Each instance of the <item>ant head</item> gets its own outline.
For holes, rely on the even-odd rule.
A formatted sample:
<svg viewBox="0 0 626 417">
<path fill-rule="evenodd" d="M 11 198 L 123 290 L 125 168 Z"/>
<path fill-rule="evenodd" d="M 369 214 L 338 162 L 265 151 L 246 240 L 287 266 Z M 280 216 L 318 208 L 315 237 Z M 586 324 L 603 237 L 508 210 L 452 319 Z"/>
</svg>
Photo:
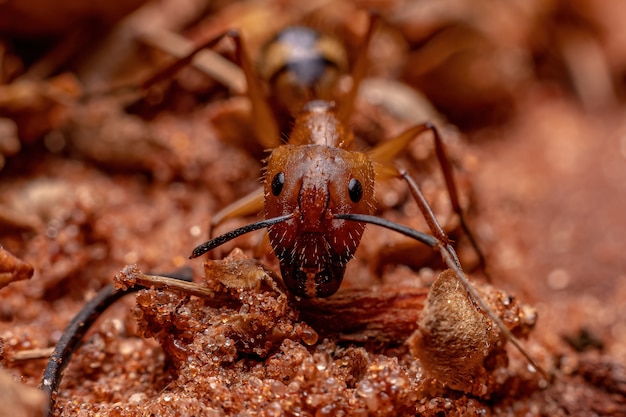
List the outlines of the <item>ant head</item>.
<svg viewBox="0 0 626 417">
<path fill-rule="evenodd" d="M 373 211 L 374 185 L 374 174 L 372 162 L 365 154 L 347 151 L 343 149 L 319 145 L 305 145 L 301 146 L 285 145 L 274 150 L 267 163 L 265 186 L 265 216 L 269 218 L 293 214 L 288 220 L 272 225 L 268 229 L 271 244 L 280 262 L 283 279 L 290 290 L 297 295 L 308 297 L 326 297 L 332 295 L 339 288 L 347 262 L 352 258 L 359 244 L 365 225 L 358 222 L 351 222 L 335 218 L 336 214 L 354 213 L 369 214 Z"/>
</svg>

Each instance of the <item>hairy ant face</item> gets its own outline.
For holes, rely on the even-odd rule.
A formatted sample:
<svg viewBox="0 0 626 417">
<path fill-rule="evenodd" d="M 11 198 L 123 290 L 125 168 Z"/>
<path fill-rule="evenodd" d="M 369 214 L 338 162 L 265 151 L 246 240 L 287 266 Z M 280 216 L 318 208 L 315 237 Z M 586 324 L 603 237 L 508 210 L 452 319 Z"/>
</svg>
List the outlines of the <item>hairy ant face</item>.
<svg viewBox="0 0 626 417">
<path fill-rule="evenodd" d="M 365 154 L 322 145 L 311 145 L 301 146 L 285 145 L 274 150 L 268 161 L 265 185 L 265 203 L 266 219 L 294 213 L 289 220 L 270 226 L 268 230 L 271 244 L 280 262 L 284 282 L 294 294 L 305 297 L 328 297 L 337 291 L 342 280 L 346 265 L 358 247 L 365 225 L 357 222 L 351 222 L 334 218 L 335 214 L 352 213 L 370 214 L 372 210 L 373 190 L 373 165 Z"/>
</svg>

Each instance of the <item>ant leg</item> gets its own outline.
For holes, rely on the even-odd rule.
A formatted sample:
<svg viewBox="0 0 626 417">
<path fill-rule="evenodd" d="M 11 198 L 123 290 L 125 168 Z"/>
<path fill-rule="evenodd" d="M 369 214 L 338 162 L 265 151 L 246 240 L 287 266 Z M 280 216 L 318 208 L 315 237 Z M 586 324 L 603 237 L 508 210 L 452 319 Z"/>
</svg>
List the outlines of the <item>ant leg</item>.
<svg viewBox="0 0 626 417">
<path fill-rule="evenodd" d="M 454 178 L 452 166 L 445 150 L 445 147 L 438 131 L 432 123 L 427 123 L 426 126 L 433 132 L 435 143 L 435 151 L 444 176 L 452 207 L 455 213 L 459 216 L 459 220 L 462 228 L 469 240 L 471 245 L 478 256 L 480 265 L 485 274 L 488 282 L 492 282 L 487 267 L 485 257 L 477 242 L 474 234 L 468 224 L 462 210 L 459 200 L 457 187 Z"/>
<path fill-rule="evenodd" d="M 190 64 L 199 53 L 207 49 L 212 48 L 220 42 L 223 38 L 227 36 L 227 33 L 223 33 L 197 46 L 193 47 L 193 49 L 185 55 L 179 58 L 171 64 L 161 69 L 141 84 L 141 89 L 146 89 L 162 81 L 170 79 L 178 72 Z"/>
<path fill-rule="evenodd" d="M 144 91 L 163 81 L 171 78 L 187 65 L 191 65 L 218 81 L 237 93 L 243 93 L 245 89 L 245 80 L 243 74 L 237 65 L 210 50 L 218 44 L 228 33 L 222 33 L 196 46 L 190 41 L 172 32 L 166 31 L 139 35 L 142 41 L 173 56 L 176 60 L 155 72 L 145 80 L 128 82 L 123 83 L 104 90 L 87 91 L 81 99 L 85 100 L 105 94 L 116 94 L 128 92 L 137 92 Z"/>
<path fill-rule="evenodd" d="M 267 149 L 276 147 L 281 144 L 279 128 L 269 104 L 267 101 L 258 78 L 255 72 L 241 34 L 236 31 L 231 31 L 227 34 L 235 41 L 237 60 L 243 71 L 247 82 L 247 93 L 252 105 L 252 122 L 254 130 L 261 145 Z"/>
<path fill-rule="evenodd" d="M 379 18 L 378 14 L 372 12 L 369 16 L 369 27 L 366 35 L 351 73 L 352 84 L 350 89 L 342 99 L 337 112 L 339 120 L 345 123 L 348 122 L 354 110 L 356 100 L 361 82 L 365 77 L 367 70 L 369 61 L 368 56 L 368 52 Z"/>
<path fill-rule="evenodd" d="M 419 187 L 406 171 L 399 171 L 386 165 L 397 154 L 417 135 L 427 130 L 432 130 L 435 136 L 436 152 L 444 173 L 450 196 L 453 201 L 453 207 L 459 208 L 457 214 L 461 216 L 457 190 L 455 185 L 451 166 L 444 149 L 442 141 L 433 125 L 428 123 L 412 127 L 397 137 L 373 149 L 369 154 L 377 164 L 376 169 L 377 174 L 387 177 L 391 176 L 393 171 L 405 181 L 437 242 L 433 247 L 440 253 L 446 264 L 456 275 L 470 297 L 478 306 L 496 325 L 533 367 L 548 381 L 552 378 L 526 350 L 490 307 L 486 303 L 467 278 L 460 265 L 458 257 L 447 236 L 441 227 Z"/>
<path fill-rule="evenodd" d="M 453 210 L 458 216 L 462 228 L 478 257 L 479 263 L 486 276 L 487 281 L 491 282 L 490 274 L 487 268 L 484 254 L 480 248 L 474 235 L 466 220 L 458 198 L 458 192 L 453 172 L 452 166 L 445 150 L 445 147 L 437 129 L 432 123 L 425 123 L 411 127 L 396 137 L 376 147 L 368 153 L 373 160 L 382 166 L 377 169 L 377 173 L 381 173 L 382 177 L 387 177 L 394 176 L 391 171 L 384 169 L 384 165 L 389 163 L 400 151 L 404 150 L 413 139 L 428 130 L 433 132 L 436 156 L 441 167 Z M 437 233 L 429 221 L 429 225 L 437 237 L 441 239 L 442 235 Z M 430 212 L 433 220 L 432 210 Z M 445 242 L 447 238 L 441 240 Z M 425 214 L 427 213 L 422 209 Z"/>
<path fill-rule="evenodd" d="M 247 86 L 247 94 L 252 104 L 252 124 L 259 141 L 264 148 L 273 148 L 281 144 L 279 129 L 269 104 L 266 99 L 261 85 L 256 75 L 241 34 L 235 30 L 229 30 L 195 47 L 173 33 L 165 32 L 158 34 L 163 39 L 148 36 L 143 40 L 155 46 L 162 46 L 160 40 L 164 41 L 166 50 L 173 54 L 176 46 L 183 49 L 191 49 L 188 53 L 179 57 L 176 61 L 160 70 L 139 85 L 133 84 L 116 87 L 113 91 L 136 90 L 144 90 L 162 81 L 170 78 L 183 68 L 191 63 L 199 54 L 203 54 L 203 62 L 196 63 L 202 71 L 239 93 L 243 90 L 240 70 L 229 61 L 222 59 L 218 54 L 210 54 L 209 48 L 212 48 L 225 38 L 231 38 L 235 44 L 236 59 L 243 72 Z M 97 95 L 101 93 L 93 93 L 85 96 Z"/>
</svg>

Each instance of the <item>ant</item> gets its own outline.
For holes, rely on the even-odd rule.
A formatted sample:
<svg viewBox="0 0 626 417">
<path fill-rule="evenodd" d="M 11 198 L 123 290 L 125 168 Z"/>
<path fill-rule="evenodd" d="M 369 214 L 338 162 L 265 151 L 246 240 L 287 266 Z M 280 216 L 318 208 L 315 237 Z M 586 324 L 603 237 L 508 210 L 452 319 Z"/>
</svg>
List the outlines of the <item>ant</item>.
<svg viewBox="0 0 626 417">
<path fill-rule="evenodd" d="M 325 298 L 337 293 L 343 279 L 346 267 L 358 247 L 367 223 L 391 229 L 427 245 L 439 252 L 448 268 L 454 272 L 469 296 L 538 371 L 548 376 L 478 293 L 465 276 L 451 241 L 443 230 L 418 185 L 406 172 L 389 164 L 413 139 L 428 131 L 433 134 L 437 159 L 442 169 L 451 204 L 483 267 L 484 258 L 463 215 L 452 168 L 439 132 L 432 123 L 417 124 L 366 153 L 352 149 L 354 134 L 348 127 L 361 81 L 365 76 L 368 58 L 368 49 L 379 20 L 377 14 L 371 14 L 369 27 L 351 74 L 352 84 L 337 106 L 327 98 L 334 93 L 344 56 L 337 42 L 310 29 L 290 28 L 278 34 L 266 48 L 261 67 L 270 68 L 265 74 L 280 109 L 296 113 L 287 143 L 280 141 L 279 127 L 257 77 L 240 34 L 234 30 L 222 35 L 234 39 L 237 59 L 245 75 L 252 107 L 252 123 L 262 145 L 273 149 L 266 161 L 262 192 L 256 191 L 218 212 L 211 221 L 212 228 L 229 218 L 254 214 L 264 209 L 265 219 L 242 227 L 212 239 L 196 247 L 189 258 L 196 258 L 239 236 L 266 227 L 271 245 L 279 262 L 283 282 L 291 293 L 302 298 Z M 374 181 L 396 177 L 404 180 L 431 230 L 429 235 L 373 215 Z"/>
<path fill-rule="evenodd" d="M 279 262 L 283 282 L 291 294 L 303 298 L 327 298 L 338 292 L 348 263 L 358 247 L 367 223 L 384 227 L 405 235 L 438 251 L 473 303 L 488 316 L 525 357 L 533 367 L 547 377 L 546 373 L 487 304 L 468 280 L 449 238 L 443 230 L 416 182 L 405 172 L 390 163 L 415 138 L 429 131 L 434 138 L 436 156 L 441 167 L 452 206 L 484 266 L 484 258 L 466 222 L 460 205 L 452 167 L 438 131 L 432 123 L 419 124 L 365 153 L 353 150 L 354 134 L 348 126 L 360 84 L 364 78 L 367 66 L 367 51 L 378 23 L 378 16 L 372 15 L 369 28 L 351 74 L 352 86 L 334 103 L 339 78 L 346 66 L 345 53 L 337 41 L 306 28 L 289 28 L 280 33 L 266 48 L 262 67 L 272 91 L 274 109 L 264 94 L 241 35 L 232 30 L 202 45 L 185 58 L 154 77 L 155 81 L 190 61 L 197 52 L 227 37 L 235 42 L 236 58 L 244 73 L 252 106 L 252 124 L 261 145 L 272 150 L 266 162 L 262 188 L 226 207 L 212 218 L 211 230 L 227 219 L 254 214 L 264 209 L 265 218 L 214 238 L 196 247 L 189 258 L 196 258 L 244 234 L 264 228 L 268 229 L 269 241 Z M 88 327 L 100 313 L 121 296 L 138 288 L 115 292 L 111 286 L 105 289 L 75 317 L 57 346 L 44 375 L 42 388 L 53 394 L 60 383 L 59 376 Z M 375 180 L 401 178 L 407 185 L 431 231 L 430 235 L 373 215 Z M 280 122 L 275 113 L 295 115 L 287 143 L 280 141 Z"/>
<path fill-rule="evenodd" d="M 230 238 L 267 226 L 271 245 L 280 263 L 283 280 L 293 294 L 309 298 L 330 296 L 338 290 L 347 264 L 358 248 L 366 221 L 351 216 L 372 216 L 374 204 L 374 181 L 397 177 L 407 181 L 434 235 L 442 242 L 450 243 L 417 186 L 406 173 L 402 173 L 389 164 L 416 137 L 429 130 L 434 134 L 436 155 L 441 166 L 452 205 L 485 271 L 485 261 L 461 210 L 451 165 L 437 129 L 430 122 L 413 126 L 398 136 L 365 153 L 353 149 L 354 135 L 348 126 L 361 82 L 365 76 L 368 49 L 379 18 L 372 16 L 365 40 L 351 74 L 352 86 L 339 100 L 339 106 L 330 101 L 336 95 L 338 81 L 347 59 L 342 47 L 334 38 L 322 35 L 308 28 L 294 27 L 283 30 L 264 48 L 260 69 L 272 92 L 266 100 L 240 35 L 233 31 L 225 34 L 235 41 L 237 58 L 247 80 L 249 97 L 252 103 L 252 124 L 260 143 L 266 148 L 273 149 L 265 168 L 264 187 L 226 207 L 213 216 L 210 231 L 229 218 L 253 215 L 264 210 L 268 223 L 261 222 L 227 234 Z M 285 144 L 280 139 L 280 119 L 293 114 L 292 129 Z M 225 242 L 223 236 L 197 247 L 190 258 L 195 258 Z M 278 222 L 277 216 L 291 214 Z"/>
</svg>

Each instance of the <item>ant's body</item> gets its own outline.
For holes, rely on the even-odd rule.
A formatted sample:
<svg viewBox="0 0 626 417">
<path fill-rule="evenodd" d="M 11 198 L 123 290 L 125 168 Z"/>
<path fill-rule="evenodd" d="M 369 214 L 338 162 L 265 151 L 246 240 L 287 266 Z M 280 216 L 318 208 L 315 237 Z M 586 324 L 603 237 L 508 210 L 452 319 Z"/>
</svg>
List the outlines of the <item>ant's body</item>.
<svg viewBox="0 0 626 417">
<path fill-rule="evenodd" d="M 348 126 L 360 84 L 365 75 L 368 48 L 376 26 L 376 17 L 373 17 L 362 48 L 351 73 L 352 87 L 342 95 L 337 85 L 346 68 L 346 54 L 338 41 L 307 28 L 295 27 L 284 29 L 264 47 L 259 68 L 271 91 L 269 98 L 262 94 L 262 88 L 249 60 L 245 45 L 237 33 L 230 33 L 236 44 L 238 59 L 246 77 L 252 106 L 252 123 L 260 144 L 273 149 L 265 169 L 263 192 L 257 191 L 217 213 L 212 220 L 213 227 L 229 218 L 257 213 L 263 209 L 266 219 L 290 215 L 288 219 L 269 226 L 268 231 L 271 245 L 280 263 L 283 281 L 293 294 L 303 297 L 329 297 L 337 291 L 342 281 L 346 265 L 358 248 L 365 226 L 363 222 L 340 219 L 334 215 L 372 215 L 374 208 L 374 185 L 377 180 L 393 177 L 406 178 L 389 162 L 421 133 L 429 129 L 434 133 L 437 156 L 442 167 L 453 207 L 476 250 L 482 256 L 462 215 L 451 167 L 442 142 L 433 125 L 427 123 L 415 126 L 366 153 L 354 150 L 354 134 Z M 420 196 L 420 205 L 435 236 L 447 245 L 448 239 L 424 200 Z M 285 144 L 280 139 L 278 118 L 286 112 L 291 115 L 293 127 Z M 195 249 L 192 258 L 208 250 L 206 244 Z"/>
<path fill-rule="evenodd" d="M 367 52 L 375 27 L 373 18 L 362 49 L 351 72 L 352 86 L 343 94 L 338 93 L 338 82 L 347 67 L 346 54 L 336 41 L 305 28 L 288 28 L 265 47 L 260 69 L 272 93 L 266 97 L 251 63 L 240 35 L 231 31 L 202 46 L 213 45 L 227 35 L 235 41 L 237 58 L 247 80 L 248 94 L 252 104 L 252 126 L 261 145 L 271 151 L 265 170 L 263 187 L 215 214 L 212 219 L 213 227 L 230 218 L 255 214 L 263 210 L 265 219 L 217 237 L 195 248 L 191 256 L 195 258 L 245 233 L 267 227 L 271 245 L 279 261 L 283 282 L 293 295 L 306 298 L 323 298 L 332 296 L 340 287 L 346 267 L 359 245 L 367 222 L 391 229 L 428 245 L 438 251 L 446 264 L 457 277 L 474 303 L 491 319 L 537 370 L 542 370 L 467 280 L 454 250 L 417 185 L 407 174 L 391 165 L 390 161 L 407 147 L 414 138 L 427 131 L 433 132 L 436 156 L 441 166 L 453 209 L 459 216 L 461 224 L 482 259 L 481 254 L 463 218 L 451 166 L 442 141 L 433 125 L 426 123 L 414 126 L 366 153 L 353 150 L 354 133 L 348 128 L 358 90 L 367 66 Z M 433 234 L 426 234 L 372 215 L 374 208 L 374 185 L 376 181 L 393 177 L 405 180 Z M 42 387 L 52 394 L 57 390 L 62 370 L 94 317 L 123 294 L 107 287 L 72 322 L 58 345 L 46 370 Z M 281 142 L 281 127 L 276 114 L 287 114 L 293 117 L 288 142 Z"/>
</svg>

